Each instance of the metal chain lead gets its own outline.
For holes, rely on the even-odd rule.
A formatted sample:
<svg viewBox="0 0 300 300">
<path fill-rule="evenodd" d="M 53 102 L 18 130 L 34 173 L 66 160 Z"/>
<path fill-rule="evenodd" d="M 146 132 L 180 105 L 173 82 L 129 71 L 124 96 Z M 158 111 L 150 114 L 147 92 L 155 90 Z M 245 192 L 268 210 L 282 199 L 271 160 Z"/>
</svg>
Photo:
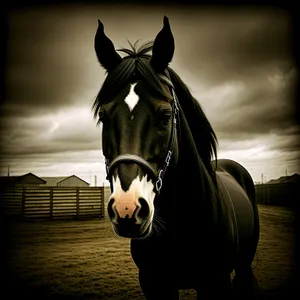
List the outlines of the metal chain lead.
<svg viewBox="0 0 300 300">
<path fill-rule="evenodd" d="M 170 150 L 169 150 L 167 155 L 165 161 L 163 168 L 159 171 L 158 178 L 158 180 L 156 182 L 156 188 L 157 192 L 159 192 L 162 186 L 162 180 L 165 173 L 167 169 L 167 168 L 169 165 L 172 155 L 172 151 Z"/>
</svg>

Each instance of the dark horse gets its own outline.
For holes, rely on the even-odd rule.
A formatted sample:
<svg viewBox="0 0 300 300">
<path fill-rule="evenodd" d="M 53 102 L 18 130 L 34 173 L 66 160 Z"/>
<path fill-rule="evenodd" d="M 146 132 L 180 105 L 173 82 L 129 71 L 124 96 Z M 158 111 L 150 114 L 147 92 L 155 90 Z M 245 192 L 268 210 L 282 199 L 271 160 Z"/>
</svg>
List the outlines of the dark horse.
<svg viewBox="0 0 300 300">
<path fill-rule="evenodd" d="M 127 54 L 122 57 L 116 51 L 112 42 L 105 34 L 103 24 L 99 21 L 94 45 L 99 62 L 107 71 L 107 76 L 95 100 L 93 107 L 95 119 L 99 116 L 98 123 L 103 123 L 102 142 L 106 163 L 107 177 L 110 182 L 112 192 L 108 204 L 108 215 L 116 234 L 131 239 L 131 255 L 139 271 L 139 282 L 146 299 L 178 299 L 180 289 L 196 289 L 199 300 L 204 294 L 210 297 L 221 296 L 234 292 L 243 297 L 253 295 L 256 284 L 251 265 L 255 255 L 259 238 L 259 220 L 253 181 L 248 172 L 237 162 L 224 159 L 212 161 L 213 154 L 216 158 L 217 138 L 201 107 L 177 74 L 168 66 L 172 59 L 174 51 L 174 41 L 168 18 L 164 17 L 163 27 L 156 37 L 153 43 L 147 43 L 140 47 L 130 44 L 131 48 L 117 50 Z M 152 56 L 147 53 L 152 50 Z"/>
</svg>

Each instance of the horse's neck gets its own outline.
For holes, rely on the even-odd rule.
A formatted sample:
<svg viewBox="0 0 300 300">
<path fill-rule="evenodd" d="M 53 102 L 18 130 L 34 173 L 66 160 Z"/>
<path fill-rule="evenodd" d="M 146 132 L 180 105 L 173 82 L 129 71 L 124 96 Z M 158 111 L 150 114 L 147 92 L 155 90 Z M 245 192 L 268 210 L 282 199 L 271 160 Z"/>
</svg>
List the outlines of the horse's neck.
<svg viewBox="0 0 300 300">
<path fill-rule="evenodd" d="M 181 135 L 179 139 L 180 142 L 178 159 L 176 167 L 167 171 L 170 173 L 166 177 L 165 185 L 163 191 L 163 195 L 161 201 L 157 201 L 165 208 L 166 217 L 173 220 L 176 220 L 176 224 L 185 224 L 190 227 L 193 222 L 198 223 L 203 221 L 206 225 L 206 218 L 209 222 L 216 219 L 211 215 L 216 212 L 217 200 L 218 195 L 215 186 L 200 157 L 195 144 L 190 130 L 183 114 L 181 112 L 180 119 Z"/>
</svg>

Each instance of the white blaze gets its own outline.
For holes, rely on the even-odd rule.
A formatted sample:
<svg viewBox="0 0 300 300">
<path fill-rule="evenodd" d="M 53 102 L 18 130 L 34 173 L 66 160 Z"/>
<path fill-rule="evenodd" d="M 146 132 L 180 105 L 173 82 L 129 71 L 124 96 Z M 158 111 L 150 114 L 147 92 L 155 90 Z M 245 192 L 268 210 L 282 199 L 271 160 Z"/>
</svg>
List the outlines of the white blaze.
<svg viewBox="0 0 300 300">
<path fill-rule="evenodd" d="M 135 93 L 134 88 L 136 84 L 136 83 L 132 84 L 131 83 L 130 91 L 128 95 L 126 97 L 124 101 L 125 101 L 125 102 L 128 106 L 131 112 L 134 108 L 137 104 L 139 100 L 139 96 Z"/>
<path fill-rule="evenodd" d="M 150 208 L 150 212 L 151 218 L 152 219 L 154 212 L 154 204 L 155 192 L 153 191 L 154 187 L 154 186 L 151 180 L 147 181 L 147 175 L 143 176 L 141 180 L 140 179 L 138 175 L 132 182 L 128 190 L 125 193 L 122 188 L 120 180 L 118 176 L 117 176 L 115 180 L 113 176 L 112 185 L 113 191 L 110 197 L 115 199 L 114 205 L 116 205 L 120 202 L 122 201 L 122 196 L 127 193 L 134 194 L 136 199 L 142 198 L 146 200 Z"/>
</svg>

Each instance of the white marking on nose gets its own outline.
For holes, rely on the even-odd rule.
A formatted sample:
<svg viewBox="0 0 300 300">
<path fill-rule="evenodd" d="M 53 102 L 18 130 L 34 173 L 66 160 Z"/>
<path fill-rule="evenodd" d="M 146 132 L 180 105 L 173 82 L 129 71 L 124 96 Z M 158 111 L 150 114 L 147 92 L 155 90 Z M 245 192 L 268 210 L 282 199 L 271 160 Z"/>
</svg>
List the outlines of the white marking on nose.
<svg viewBox="0 0 300 300">
<path fill-rule="evenodd" d="M 132 182 L 128 190 L 125 193 L 122 188 L 120 180 L 118 176 L 114 180 L 114 176 L 112 182 L 113 191 L 110 197 L 111 198 L 115 199 L 114 206 L 125 204 L 127 205 L 128 196 L 133 195 L 135 196 L 130 198 L 137 204 L 135 201 L 141 198 L 145 199 L 147 201 L 150 208 L 150 214 L 152 219 L 154 212 L 154 203 L 155 193 L 153 190 L 154 186 L 151 180 L 147 181 L 147 175 L 140 179 L 138 175 Z"/>
<path fill-rule="evenodd" d="M 135 93 L 134 88 L 136 84 L 136 83 L 132 84 L 131 83 L 130 91 L 129 93 L 124 100 L 125 102 L 128 106 L 131 112 L 134 108 L 137 104 L 139 100 L 139 96 Z"/>
</svg>

